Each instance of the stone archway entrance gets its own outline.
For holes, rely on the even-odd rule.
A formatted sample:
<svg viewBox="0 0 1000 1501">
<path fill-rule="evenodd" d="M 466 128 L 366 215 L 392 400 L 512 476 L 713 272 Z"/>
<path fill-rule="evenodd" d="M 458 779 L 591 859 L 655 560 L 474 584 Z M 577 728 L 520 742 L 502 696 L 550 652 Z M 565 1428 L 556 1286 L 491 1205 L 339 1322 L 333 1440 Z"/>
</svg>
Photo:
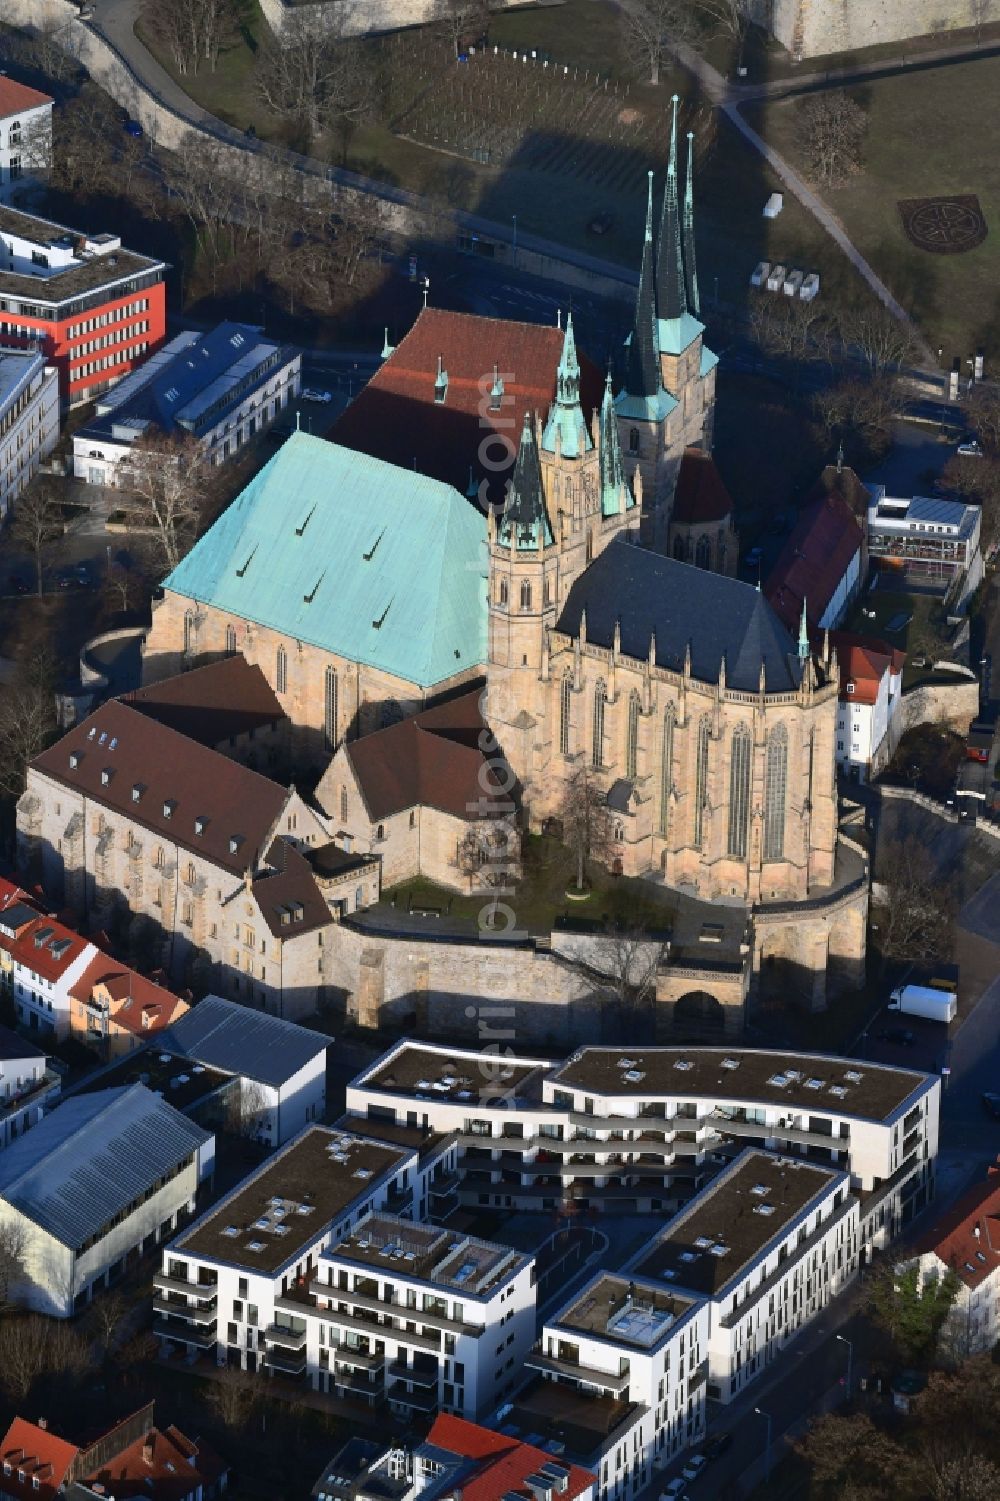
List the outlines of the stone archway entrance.
<svg viewBox="0 0 1000 1501">
<path fill-rule="evenodd" d="M 721 1038 L 726 1029 L 726 1019 L 725 1008 L 715 996 L 704 990 L 692 990 L 679 997 L 675 1002 L 673 1019 L 674 1029 L 678 1036 L 694 1041 L 700 1041 Z"/>
</svg>

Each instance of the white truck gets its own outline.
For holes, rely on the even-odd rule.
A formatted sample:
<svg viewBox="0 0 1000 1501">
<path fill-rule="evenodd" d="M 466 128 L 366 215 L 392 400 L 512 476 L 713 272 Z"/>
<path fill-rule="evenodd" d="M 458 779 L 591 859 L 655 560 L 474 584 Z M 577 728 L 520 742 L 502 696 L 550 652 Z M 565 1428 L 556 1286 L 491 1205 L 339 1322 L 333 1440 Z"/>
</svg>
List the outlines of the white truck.
<svg viewBox="0 0 1000 1501">
<path fill-rule="evenodd" d="M 891 1012 L 949 1023 L 954 1019 L 957 1009 L 957 997 L 952 991 L 926 986 L 908 984 L 897 988 L 891 992 L 887 1008 Z"/>
</svg>

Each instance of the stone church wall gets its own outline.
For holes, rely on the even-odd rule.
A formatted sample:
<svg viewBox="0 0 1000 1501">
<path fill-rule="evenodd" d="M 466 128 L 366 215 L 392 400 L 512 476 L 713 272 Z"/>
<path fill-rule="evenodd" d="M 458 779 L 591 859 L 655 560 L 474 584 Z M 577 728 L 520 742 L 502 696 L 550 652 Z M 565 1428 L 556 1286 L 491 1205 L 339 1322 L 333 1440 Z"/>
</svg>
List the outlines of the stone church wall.
<svg viewBox="0 0 1000 1501">
<path fill-rule="evenodd" d="M 362 35 L 395 30 L 424 24 L 446 16 L 448 8 L 446 0 L 321 0 L 312 4 L 292 4 L 285 0 L 260 0 L 262 11 L 272 29 L 278 34 L 291 16 L 302 16 L 311 23 L 322 24 L 332 13 L 336 15 L 345 35 Z M 537 0 L 502 0 L 503 8 L 509 8 L 536 3 Z M 551 4 L 560 0 L 547 0 Z"/>
<path fill-rule="evenodd" d="M 776 38 L 793 56 L 805 58 L 900 41 L 927 34 L 944 33 L 1000 20 L 1000 0 L 772 0 L 771 28 Z"/>
</svg>

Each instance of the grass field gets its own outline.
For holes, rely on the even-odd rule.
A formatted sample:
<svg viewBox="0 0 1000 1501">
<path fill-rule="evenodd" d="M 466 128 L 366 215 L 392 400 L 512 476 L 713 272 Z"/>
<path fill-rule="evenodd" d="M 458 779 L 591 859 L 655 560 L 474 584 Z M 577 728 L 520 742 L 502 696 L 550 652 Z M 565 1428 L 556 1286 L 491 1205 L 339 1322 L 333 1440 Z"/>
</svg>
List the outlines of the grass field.
<svg viewBox="0 0 1000 1501">
<path fill-rule="evenodd" d="M 995 358 L 1000 352 L 1000 112 L 995 105 L 1000 83 L 1000 57 L 974 61 L 871 82 L 849 91 L 870 113 L 864 172 L 837 189 L 823 189 L 823 195 L 857 245 L 903 304 L 913 311 L 934 349 L 941 347 L 947 365 L 956 355 L 964 359 L 981 346 Z M 916 248 L 905 237 L 896 204 L 902 199 L 954 195 L 977 194 L 991 232 L 981 246 L 961 255 L 935 255 Z M 747 116 L 780 152 L 802 165 L 796 100 L 752 107 Z"/>
</svg>

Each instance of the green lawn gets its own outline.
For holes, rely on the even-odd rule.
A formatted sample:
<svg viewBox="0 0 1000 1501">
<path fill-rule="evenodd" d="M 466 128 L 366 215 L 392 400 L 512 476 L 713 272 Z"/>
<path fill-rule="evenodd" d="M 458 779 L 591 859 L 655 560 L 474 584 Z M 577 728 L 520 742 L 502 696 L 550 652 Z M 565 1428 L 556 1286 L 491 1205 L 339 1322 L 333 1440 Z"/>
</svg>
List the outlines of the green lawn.
<svg viewBox="0 0 1000 1501">
<path fill-rule="evenodd" d="M 894 647 L 906 650 L 908 656 L 924 654 L 933 658 L 948 654 L 950 634 L 941 616 L 940 599 L 933 596 L 879 589 L 860 597 L 844 628 L 859 633 L 882 638 Z M 913 617 L 902 628 L 891 632 L 885 628 L 897 614 Z M 874 620 L 862 612 L 875 611 Z"/>
<path fill-rule="evenodd" d="M 857 245 L 899 299 L 917 318 L 934 348 L 941 347 L 948 366 L 955 355 L 965 358 L 982 345 L 990 356 L 1000 353 L 1000 115 L 996 102 L 1000 81 L 1000 57 L 984 59 L 870 82 L 849 91 L 870 112 L 864 171 L 840 188 L 823 190 L 823 195 Z M 911 246 L 903 231 L 896 203 L 902 199 L 954 195 L 977 194 L 991 232 L 983 244 L 964 254 L 934 255 Z M 781 153 L 802 166 L 796 100 L 748 108 L 747 117 Z"/>
</svg>

